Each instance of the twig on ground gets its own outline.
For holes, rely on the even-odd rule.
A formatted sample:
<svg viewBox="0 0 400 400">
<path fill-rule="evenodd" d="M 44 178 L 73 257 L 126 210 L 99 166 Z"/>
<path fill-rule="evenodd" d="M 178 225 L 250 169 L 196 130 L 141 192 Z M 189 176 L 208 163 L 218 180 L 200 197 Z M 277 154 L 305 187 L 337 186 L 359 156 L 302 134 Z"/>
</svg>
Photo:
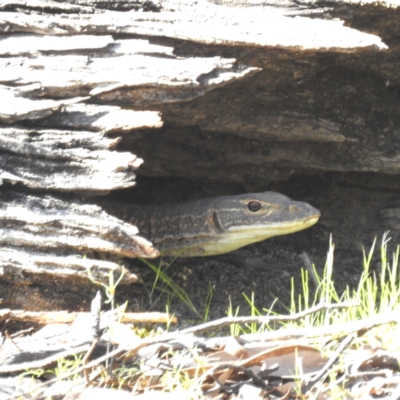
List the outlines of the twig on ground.
<svg viewBox="0 0 400 400">
<path fill-rule="evenodd" d="M 56 362 L 58 360 L 70 356 L 84 352 L 89 351 L 90 345 L 86 343 L 77 347 L 71 348 L 52 355 L 46 358 L 36 361 L 32 361 L 16 364 L 8 365 L 4 365 L 0 366 L 0 374 L 13 373 L 23 371 L 29 369 L 37 369 L 42 368 Z"/>
<path fill-rule="evenodd" d="M 4 337 L 10 340 L 12 344 L 16 347 L 18 351 L 21 351 L 20 347 L 18 345 L 13 339 L 11 335 L 6 331 L 4 333 Z"/>
<path fill-rule="evenodd" d="M 41 324 L 64 323 L 66 324 L 71 323 L 79 316 L 87 317 L 91 316 L 89 312 L 70 312 L 66 311 L 38 312 L 20 310 L 2 309 L 0 312 L 0 320 L 6 320 L 29 321 Z M 121 323 L 170 323 L 168 322 L 176 323 L 178 319 L 165 313 L 155 312 L 146 312 L 144 313 L 124 313 L 122 318 Z"/>
<path fill-rule="evenodd" d="M 382 314 L 371 317 L 365 318 L 361 320 L 318 327 L 310 328 L 292 328 L 253 334 L 242 335 L 241 338 L 254 341 L 284 340 L 307 337 L 313 337 L 342 336 L 347 335 L 355 332 L 359 332 L 363 334 L 367 331 L 377 326 L 390 323 L 398 323 L 400 320 L 400 316 L 398 311 L 390 312 L 391 313 Z"/>
<path fill-rule="evenodd" d="M 98 343 L 101 336 L 100 324 L 101 314 L 101 308 L 102 302 L 101 293 L 102 292 L 98 291 L 94 299 L 92 300 L 91 305 L 92 330 L 93 337 L 93 341 L 90 348 L 82 360 L 83 365 L 87 365 L 90 356 L 96 347 Z M 88 384 L 89 382 L 89 374 L 87 368 L 84 371 L 85 378 Z"/>
<path fill-rule="evenodd" d="M 197 334 L 198 333 L 220 328 L 234 324 L 246 324 L 250 323 L 263 324 L 268 324 L 272 322 L 282 322 L 295 321 L 313 313 L 329 309 L 355 307 L 357 304 L 353 302 L 343 302 L 345 303 L 327 304 L 320 304 L 314 307 L 312 307 L 304 311 L 290 315 L 284 316 L 263 316 L 241 317 L 226 317 L 179 331 L 179 335 Z M 173 335 L 175 332 L 171 332 Z"/>
<path fill-rule="evenodd" d="M 88 370 L 87 363 L 88 365 L 88 360 L 90 356 L 96 347 L 98 343 L 98 339 L 94 339 L 89 349 L 82 360 L 83 365 L 87 368 L 84 369 L 84 373 L 85 377 L 87 383 L 90 383 L 89 375 Z"/>
<path fill-rule="evenodd" d="M 350 344 L 351 344 L 355 337 L 355 333 L 345 338 L 336 350 L 335 352 L 322 369 L 302 388 L 302 393 L 305 394 L 313 388 L 316 383 L 324 379 L 329 372 L 329 370 L 332 366 L 337 360 L 338 358 Z"/>
<path fill-rule="evenodd" d="M 28 334 L 32 333 L 34 330 L 34 328 L 32 327 L 25 329 L 19 331 L 15 333 L 10 335 L 10 338 L 14 338 L 13 339 L 17 338 L 21 336 L 26 336 Z"/>
</svg>

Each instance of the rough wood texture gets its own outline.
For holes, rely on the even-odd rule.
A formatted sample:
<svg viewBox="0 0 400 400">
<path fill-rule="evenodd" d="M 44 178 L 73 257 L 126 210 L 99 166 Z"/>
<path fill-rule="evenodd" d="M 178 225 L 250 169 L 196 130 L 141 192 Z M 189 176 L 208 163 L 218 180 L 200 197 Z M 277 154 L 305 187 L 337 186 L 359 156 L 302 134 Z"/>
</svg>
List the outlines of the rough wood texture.
<svg viewBox="0 0 400 400">
<path fill-rule="evenodd" d="M 287 179 L 294 174 L 317 174 L 334 171 L 339 173 L 372 172 L 395 175 L 400 173 L 399 131 L 400 127 L 398 94 L 400 75 L 396 66 L 400 56 L 399 35 L 399 9 L 380 6 L 356 6 L 345 3 L 330 2 L 332 8 L 315 18 L 344 18 L 347 24 L 366 32 L 378 32 L 388 49 L 380 51 L 353 48 L 349 53 L 300 52 L 273 48 L 217 46 L 211 48 L 186 42 L 178 43 L 175 52 L 182 56 L 194 53 L 235 57 L 241 63 L 262 68 L 261 72 L 248 80 L 235 83 L 189 103 L 160 105 L 157 109 L 162 111 L 165 124 L 160 133 L 156 133 L 157 141 L 132 137 L 130 146 L 140 149 L 137 154 L 146 160 L 140 174 L 156 177 L 160 175 L 235 182 L 251 187 Z M 174 164 L 165 161 L 165 152 L 174 154 Z M 304 12 L 311 9 L 304 3 Z"/>
<path fill-rule="evenodd" d="M 135 171 L 143 162 L 131 152 L 117 151 L 122 139 L 119 135 L 129 136 L 140 129 L 159 129 L 163 124 L 160 112 L 137 109 L 152 104 L 189 100 L 238 79 L 254 75 L 260 68 L 236 64 L 233 58 L 209 57 L 176 57 L 171 46 L 152 45 L 146 40 L 113 37 L 106 33 L 123 33 L 120 23 L 132 25 L 131 16 L 113 11 L 94 12 L 97 4 L 72 5 L 53 2 L 6 2 L 0 2 L 1 28 L 5 34 L 0 38 L 0 95 L 3 100 L 0 109 L 0 182 L 4 185 L 1 192 L 0 239 L 2 246 L 0 253 L 1 279 L 3 302 L 14 308 L 40 309 L 84 306 L 93 291 L 87 276 L 87 268 L 91 268 L 96 279 L 106 282 L 111 271 L 117 275 L 120 270 L 121 257 L 154 257 L 160 254 L 149 242 L 139 236 L 135 227 L 106 213 L 89 199 L 77 195 L 104 195 L 114 190 L 135 186 Z M 59 34 L 56 21 L 75 25 L 83 15 L 90 15 L 90 20 L 80 21 L 92 25 L 96 37 L 83 28 L 84 35 L 48 36 L 51 24 Z M 135 274 L 127 273 L 121 283 L 130 284 L 136 280 Z M 16 27 L 7 17 L 19 19 L 19 33 L 11 34 Z M 76 299 L 83 287 L 88 289 L 80 303 Z M 57 196 L 54 191 L 76 193 L 67 197 Z M 20 190 L 22 186 L 42 192 L 36 194 Z M 74 293 L 68 300 L 62 292 L 71 288 Z M 98 17 L 103 20 L 110 27 L 98 26 Z M 39 28 L 45 19 L 48 30 Z M 151 6 L 137 3 L 144 10 Z M 23 34 L 22 31 L 47 34 Z M 36 299 L 27 305 L 26 298 Z M 116 17 L 120 22 L 112 29 Z M 111 257 L 109 261 L 103 260 L 104 255 Z M 114 9 L 120 9 L 121 1 Z M 126 109 L 133 105 L 136 110 Z"/>
<path fill-rule="evenodd" d="M 109 150 L 116 147 L 120 140 L 106 138 L 100 133 L 85 131 L 41 130 L 10 128 L 0 128 L 0 179 L 4 182 L 19 183 L 35 189 L 50 189 L 62 191 L 77 191 L 102 194 L 114 189 L 133 187 L 135 175 L 132 171 L 141 165 L 142 160 L 127 152 L 122 153 Z"/>
<path fill-rule="evenodd" d="M 140 111 L 124 110 L 119 107 L 83 104 L 75 104 L 89 99 L 89 97 L 81 97 L 59 100 L 33 100 L 38 94 L 43 96 L 43 88 L 41 84 L 33 83 L 19 87 L 9 87 L 0 85 L 0 94 L 5 103 L 2 106 L 0 117 L 0 121 L 6 124 L 9 124 L 26 121 L 34 121 L 39 124 L 54 126 L 81 128 L 101 131 L 104 133 L 115 131 L 127 131 L 142 128 L 158 128 L 162 126 L 162 122 L 159 113 L 148 111 Z M 46 121 L 39 121 L 45 117 Z"/>
<path fill-rule="evenodd" d="M 41 324 L 41 325 L 56 324 L 69 324 L 78 318 L 89 318 L 91 314 L 87 312 L 80 313 L 76 312 L 61 311 L 45 312 L 27 312 L 23 310 L 18 310 L 2 309 L 0 312 L 0 320 L 8 320 L 29 321 Z M 177 318 L 166 313 L 152 312 L 148 312 L 146 313 L 123 313 L 119 321 L 121 323 L 177 323 Z M 112 321 L 116 321 L 120 315 L 115 314 Z M 107 318 L 107 314 L 103 314 L 102 318 Z"/>
<path fill-rule="evenodd" d="M 94 279 L 108 285 L 110 272 L 117 278 L 121 273 L 121 266 L 117 263 L 118 259 L 107 261 L 95 258 L 98 253 L 132 257 L 153 257 L 159 254 L 148 241 L 137 236 L 136 227 L 109 216 L 96 205 L 87 204 L 68 198 L 2 190 L 0 194 L 0 264 L 3 302 L 14 307 L 21 307 L 31 310 L 37 310 L 45 304 L 44 310 L 49 307 L 45 299 L 50 294 L 40 290 L 41 299 L 34 299 L 33 293 L 38 284 L 44 283 L 48 288 L 52 288 L 53 302 L 57 304 L 62 287 L 79 287 L 92 286 L 88 274 L 89 268 Z M 126 270 L 121 284 L 130 284 L 136 281 L 136 276 Z M 25 295 L 32 296 L 32 301 L 27 304 Z"/>
<path fill-rule="evenodd" d="M 98 100 L 133 106 L 141 106 L 155 103 L 174 102 L 191 99 L 217 87 L 256 72 L 260 69 L 234 65 L 235 60 L 216 57 L 201 58 L 187 57 L 183 58 L 175 57 L 171 54 L 171 48 L 152 45 L 142 40 L 113 40 L 111 36 L 100 37 L 92 36 L 52 37 L 25 35 L 3 37 L 0 42 L 0 54 L 13 57 L 0 59 L 0 68 L 4 71 L 0 78 L 0 83 L 7 84 L 30 85 L 40 82 L 37 87 L 28 87 L 30 98 L 50 97 L 63 99 L 66 104 L 79 102 L 88 98 L 66 98 L 80 96 L 90 96 L 92 101 Z M 37 100 L 33 103 L 39 107 L 48 109 L 63 104 L 61 100 Z M 2 91 L 11 98 L 15 89 L 6 88 Z M 19 100 L 26 108 L 30 100 L 17 98 L 13 101 Z M 11 103 L 9 114 L 13 114 L 14 110 Z M 19 57 L 27 52 L 29 57 Z M 16 104 L 14 108 L 19 108 L 21 104 Z M 88 54 L 76 54 L 84 51 Z"/>
<path fill-rule="evenodd" d="M 247 249 L 233 259 L 188 261 L 189 265 L 175 267 L 180 274 L 191 278 L 180 282 L 203 306 L 209 280 L 217 285 L 215 316 L 225 313 L 229 296 L 239 305 L 242 300 L 241 293 L 261 287 L 261 308 L 270 303 L 272 294 L 286 295 L 290 276 L 297 273 L 301 263 L 295 255 L 305 249 L 322 262 L 331 232 L 341 256 L 357 257 L 361 244 L 369 244 L 373 236 L 390 228 L 394 240 L 400 239 L 398 177 L 400 173 L 400 75 L 398 65 L 400 54 L 400 10 L 396 1 L 374 4 L 339 1 L 317 2 L 297 1 L 275 2 L 236 0 L 196 1 L 75 1 L 1 0 L 0 5 L 0 98 L 0 161 L 1 195 L 36 196 L 42 202 L 53 198 L 54 219 L 43 222 L 47 212 L 33 212 L 29 201 L 10 226 L 3 217 L 1 228 L 14 230 L 2 253 L 9 269 L 0 280 L 6 307 L 47 309 L 85 307 L 94 290 L 81 275 L 86 263 L 107 267 L 97 252 L 136 257 L 130 241 L 136 243 L 136 230 L 107 215 L 101 224 L 95 198 L 82 198 L 78 196 L 110 193 L 111 198 L 128 202 L 161 203 L 249 191 L 275 190 L 308 202 L 323 212 L 319 225 L 301 234 L 281 238 L 253 247 L 254 261 Z M 89 221 L 74 230 L 70 225 L 56 225 L 65 201 L 76 205 L 67 221 Z M 338 277 L 347 285 L 354 265 L 346 263 Z M 18 202 L 5 200 L 3 210 L 7 216 Z M 59 242 L 58 229 L 67 229 L 72 235 Z M 86 206 L 95 211 L 90 218 L 82 211 Z M 132 191 L 136 174 L 140 175 L 140 185 Z M 126 284 L 123 290 L 134 298 L 132 287 Z M 67 201 L 54 191 L 70 192 Z M 23 212 L 32 218 L 31 223 L 23 223 Z M 49 228 L 53 235 L 47 242 L 43 238 Z M 116 270 L 116 258 L 109 261 Z M 76 232 L 83 235 L 79 244 Z M 89 262 L 82 258 L 87 251 Z"/>
<path fill-rule="evenodd" d="M 121 273 L 121 257 L 156 257 L 159 253 L 148 241 L 138 236 L 137 228 L 107 214 L 98 206 L 89 202 L 78 201 L 73 197 L 33 194 L 27 192 L 4 190 L 0 191 L 0 284 L 3 302 L 13 308 L 23 308 L 29 310 L 43 310 L 61 307 L 77 307 L 77 301 L 83 306 L 96 287 L 89 277 L 88 268 L 95 280 L 109 285 L 110 272 L 117 280 Z M 137 280 L 137 276 L 126 270 L 120 284 L 132 284 Z M 109 261 L 99 259 L 100 254 L 109 255 Z"/>
<path fill-rule="evenodd" d="M 29 244 L 25 244 L 22 251 L 20 246 L 11 246 L 3 245 L 0 252 L 0 260 L 1 276 L 4 281 L 17 283 L 30 284 L 36 279 L 43 279 L 56 281 L 60 279 L 80 281 L 87 284 L 88 279 L 88 270 L 90 270 L 94 278 L 107 285 L 110 272 L 114 273 L 117 276 L 121 275 L 121 266 L 114 262 L 94 259 L 92 259 L 83 254 L 79 257 L 72 252 L 60 250 L 53 250 L 53 255 L 51 250 L 29 249 Z M 136 282 L 137 278 L 134 274 L 126 272 L 121 282 L 124 284 L 130 284 Z M 10 234 L 9 241 L 13 240 L 12 236 L 16 236 L 16 232 L 5 231 L 1 229 L 0 234 Z M 29 275 L 36 276 L 35 278 L 30 278 Z"/>
<path fill-rule="evenodd" d="M 0 222 L 1 230 L 0 243 L 4 246 L 11 246 L 55 250 L 59 251 L 76 249 L 82 252 L 100 252 L 114 254 L 127 257 L 154 257 L 160 255 L 147 240 L 136 236 L 138 232 L 136 227 L 107 215 L 99 206 L 75 201 L 69 198 L 64 199 L 48 195 L 44 196 L 3 190 L 0 194 L 1 207 L 0 214 Z"/>
<path fill-rule="evenodd" d="M 343 26 L 343 22 L 309 18 L 298 15 L 306 13 L 300 8 L 292 10 L 282 7 L 258 7 L 247 9 L 238 9 L 214 5 L 204 0 L 196 2 L 180 0 L 163 2 L 159 13 L 123 13 L 112 11 L 93 14 L 69 14 L 67 19 L 57 15 L 38 16 L 34 14 L 28 15 L 4 12 L 0 32 L 22 32 L 44 33 L 52 35 L 90 33 L 118 33 L 173 37 L 208 44 L 273 46 L 296 49 L 313 49 L 348 50 L 358 48 L 386 48 L 379 37 Z M 308 14 L 323 15 L 328 10 L 321 8 L 309 7 Z M 14 2 L 3 1 L 3 9 L 12 8 Z"/>
</svg>

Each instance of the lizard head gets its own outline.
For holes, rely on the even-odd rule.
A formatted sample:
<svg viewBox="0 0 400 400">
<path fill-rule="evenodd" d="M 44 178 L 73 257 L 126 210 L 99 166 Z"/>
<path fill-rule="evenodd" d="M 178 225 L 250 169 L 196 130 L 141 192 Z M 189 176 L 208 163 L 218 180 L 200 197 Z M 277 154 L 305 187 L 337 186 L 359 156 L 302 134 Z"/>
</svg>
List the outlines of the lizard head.
<svg viewBox="0 0 400 400">
<path fill-rule="evenodd" d="M 234 196 L 219 197 L 214 204 L 213 211 L 213 221 L 216 229 L 220 234 L 220 239 L 219 241 L 221 248 L 225 246 L 224 252 L 228 251 L 275 236 L 288 234 L 305 229 L 315 224 L 318 220 L 320 216 L 320 212 L 309 204 L 304 202 L 294 201 L 287 197 L 281 194 L 273 192 L 264 192 L 260 193 L 253 193 Z"/>
</svg>

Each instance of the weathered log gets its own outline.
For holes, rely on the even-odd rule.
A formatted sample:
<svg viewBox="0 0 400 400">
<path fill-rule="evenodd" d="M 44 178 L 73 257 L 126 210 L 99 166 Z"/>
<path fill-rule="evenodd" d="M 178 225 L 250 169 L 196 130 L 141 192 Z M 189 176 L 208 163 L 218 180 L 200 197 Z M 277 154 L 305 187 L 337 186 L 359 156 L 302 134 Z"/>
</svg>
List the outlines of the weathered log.
<svg viewBox="0 0 400 400">
<path fill-rule="evenodd" d="M 32 102 L 31 100 L 20 97 L 26 90 L 30 91 L 36 89 L 40 89 L 40 86 L 36 85 L 25 87 L 22 90 L 17 88 L 12 88 L 1 85 L 0 88 L 0 96 L 4 102 L 2 105 L 0 115 L 0 121 L 7 123 L 14 123 L 20 120 L 32 120 L 44 118 L 60 110 L 64 106 L 82 101 L 88 98 L 79 97 L 70 99 L 58 100 L 43 100 Z"/>
<path fill-rule="evenodd" d="M 41 251 L 37 249 L 30 248 L 29 243 L 18 247 L 3 245 L 0 250 L 0 275 L 2 281 L 11 283 L 27 285 L 31 284 L 37 280 L 43 279 L 55 281 L 62 279 L 66 282 L 70 281 L 81 282 L 82 285 L 90 283 L 89 272 L 94 279 L 107 285 L 109 282 L 109 276 L 111 272 L 115 277 L 119 277 L 122 272 L 121 266 L 115 262 L 91 258 L 91 255 L 83 252 L 80 254 L 76 251 L 55 250 L 51 251 L 47 249 Z M 123 284 L 130 284 L 136 282 L 137 276 L 125 270 L 121 282 Z M 0 228 L 0 235 L 5 233 L 11 236 L 16 235 L 15 231 L 5 231 Z"/>
<path fill-rule="evenodd" d="M 3 92 L 15 102 L 15 107 L 11 102 L 9 112 L 0 112 L 6 122 L 14 122 L 16 117 L 12 118 L 21 104 L 29 109 L 29 101 L 26 97 L 35 98 L 44 96 L 66 100 L 63 101 L 45 100 L 31 102 L 31 107 L 50 109 L 67 102 L 67 97 L 88 96 L 104 102 L 138 106 L 167 102 L 189 100 L 215 88 L 259 71 L 259 68 L 234 65 L 235 59 L 223 59 L 219 57 L 199 58 L 179 58 L 171 55 L 171 48 L 151 45 L 144 41 L 132 40 L 114 40 L 108 36 L 103 37 L 99 44 L 98 37 L 91 48 L 92 36 L 76 38 L 54 37 L 50 40 L 41 35 L 5 36 L 0 43 L 0 54 L 11 55 L 15 57 L 0 59 L 0 67 L 2 71 L 0 82 L 6 84 L 31 85 L 40 81 L 40 86 L 28 87 L 29 93 L 23 98 L 19 98 L 13 93 L 22 89 L 4 88 Z M 15 56 L 29 51 L 25 39 L 30 44 L 32 52 L 46 53 L 33 58 Z M 65 51 L 79 53 L 83 48 L 88 55 L 63 55 Z M 88 100 L 80 97 L 69 100 L 69 103 Z"/>
<path fill-rule="evenodd" d="M 21 56 L 35 57 L 41 54 L 46 54 L 53 53 L 61 55 L 66 52 L 87 53 L 91 52 L 97 56 L 108 54 L 116 56 L 138 54 L 140 55 L 169 57 L 173 58 L 173 47 L 150 44 L 148 40 L 134 39 L 128 39 L 114 40 L 112 36 L 108 35 L 97 36 L 91 35 L 57 36 L 18 34 L 10 35 L 8 34 L 0 39 L 0 54 L 4 57 L 23 57 Z"/>
<path fill-rule="evenodd" d="M 108 253 L 128 257 L 157 257 L 160 253 L 146 240 L 137 236 L 138 230 L 134 226 L 119 220 L 105 213 L 99 206 L 69 198 L 63 198 L 54 196 L 33 194 L 2 190 L 0 194 L 0 245 L 7 246 L 42 249 L 55 249 L 59 252 L 65 250 L 69 251 L 75 249 L 83 253 L 90 252 Z"/>
<path fill-rule="evenodd" d="M 188 100 L 235 80 L 255 74 L 260 68 L 236 65 L 234 59 L 217 57 L 178 57 L 173 54 L 173 48 L 151 44 L 147 41 L 134 39 L 115 39 L 109 35 L 98 36 L 80 35 L 68 37 L 18 34 L 3 36 L 0 40 L 0 84 L 0 94 L 4 102 L 0 107 L 0 122 L 9 126 L 0 128 L 0 180 L 4 185 L 17 184 L 36 190 L 84 193 L 88 195 L 106 194 L 112 190 L 132 187 L 135 183 L 135 171 L 143 161 L 130 153 L 113 151 L 122 138 L 107 139 L 104 134 L 128 132 L 145 128 L 160 128 L 162 124 L 160 113 L 153 111 L 134 111 L 108 105 L 93 104 L 92 102 L 115 103 L 137 107 L 155 103 Z M 0 221 L 0 265 L 2 269 L 1 284 L 7 288 L 3 290 L 4 303 L 17 308 L 24 306 L 24 298 L 35 298 L 29 309 L 76 307 L 79 300 L 75 299 L 69 303 L 59 297 L 51 284 L 57 282 L 61 292 L 73 284 L 75 293 L 82 287 L 89 287 L 81 302 L 83 307 L 93 289 L 88 282 L 87 269 L 91 268 L 94 278 L 103 282 L 107 279 L 110 272 L 118 274 L 120 269 L 115 257 L 155 257 L 160 254 L 151 244 L 137 235 L 137 229 L 131 225 L 108 215 L 92 202 L 74 197 L 49 196 L 4 188 L 0 193 L 1 204 Z M 44 11 L 91 13 L 91 8 L 51 2 L 43 10 L 36 1 L 24 3 L 18 2 L 1 2 L 2 10 L 29 9 L 35 13 Z M 135 275 L 127 273 L 121 283 L 129 284 L 136 280 Z M 111 261 L 98 260 L 99 255 L 111 254 Z"/>
<path fill-rule="evenodd" d="M 114 275 L 114 282 L 121 274 L 121 257 L 155 257 L 160 254 L 148 241 L 138 236 L 136 227 L 110 216 L 99 207 L 87 200 L 79 200 L 75 197 L 35 194 L 27 192 L 6 190 L 4 187 L 0 192 L 0 283 L 4 307 L 31 310 L 50 310 L 68 308 L 73 309 L 85 307 L 96 286 L 95 282 L 101 282 L 106 286 L 110 285 L 110 274 Z M 120 284 L 129 285 L 137 280 L 136 275 L 124 269 L 124 274 Z M 110 260 L 103 260 L 104 256 Z"/>
<path fill-rule="evenodd" d="M 215 0 L 220 6 L 206 2 L 176 1 L 150 2 L 117 0 L 110 2 L 78 0 L 71 2 L 27 0 L 1 0 L 0 81 L 9 100 L 0 111 L 2 119 L 0 166 L 4 192 L 21 189 L 21 185 L 44 191 L 50 190 L 104 194 L 115 189 L 132 187 L 139 160 L 135 156 L 113 152 L 118 143 L 120 151 L 136 154 L 146 161 L 139 174 L 157 177 L 156 185 L 143 194 L 146 185 L 155 181 L 143 178 L 139 202 L 170 202 L 237 192 L 272 189 L 309 202 L 322 210 L 323 217 L 317 226 L 301 235 L 260 244 L 258 258 L 279 268 L 248 267 L 232 271 L 230 263 L 212 260 L 196 263 L 184 284 L 191 294 L 199 293 L 198 304 L 204 303 L 202 282 L 222 282 L 215 295 L 222 306 L 232 294 L 240 304 L 241 293 L 263 282 L 269 282 L 259 295 L 263 306 L 270 301 L 269 292 L 285 296 L 288 279 L 299 267 L 295 253 L 307 249 L 323 258 L 331 231 L 338 246 L 358 257 L 361 244 L 368 244 L 372 236 L 390 228 L 399 238 L 398 193 L 385 194 L 385 190 L 397 190 L 396 176 L 399 172 L 399 81 L 397 64 L 400 52 L 399 9 L 387 1 L 379 5 L 353 4 L 349 2 L 280 2 Z M 84 277 L 84 256 L 107 278 L 96 253 L 108 252 L 110 247 L 82 250 L 76 242 L 60 250 L 43 243 L 39 226 L 32 227 L 38 231 L 35 247 L 4 244 L 4 259 L 12 259 L 7 268 L 15 265 L 14 275 L 7 270 L 0 279 L 3 301 L 11 308 L 47 309 L 87 307 L 87 301 L 94 289 Z M 373 182 L 368 170 L 393 175 L 387 186 L 379 173 Z M 115 194 L 131 202 L 138 193 L 133 191 Z M 349 190 L 349 185 L 364 185 L 368 179 L 369 191 Z M 162 176 L 194 180 L 174 180 L 174 186 L 163 184 Z M 107 139 L 102 134 L 113 132 L 124 139 Z M 147 10 L 152 12 L 120 12 L 126 10 Z M 118 274 L 117 261 L 112 258 L 113 266 Z M 347 171 L 360 171 L 352 178 Z M 11 237 L 19 239 L 16 227 Z M 243 250 L 242 256 L 246 258 L 251 250 Z M 63 265 L 67 272 L 61 276 Z"/>
<path fill-rule="evenodd" d="M 141 165 L 142 160 L 130 153 L 113 152 L 109 150 L 118 145 L 119 139 L 111 139 L 104 137 L 102 133 L 83 131 L 45 130 L 38 130 L 11 128 L 0 128 L 0 180 L 4 182 L 19 183 L 35 189 L 53 189 L 61 191 L 76 191 L 96 193 L 106 193 L 114 189 L 131 187 L 135 184 L 133 171 Z M 84 124 L 89 117 L 84 117 L 80 124 Z M 94 116 L 92 123 L 97 124 L 98 120 Z M 72 118 L 71 122 L 77 119 Z"/>
<path fill-rule="evenodd" d="M 60 54 L 67 51 L 106 51 L 108 46 L 114 42 L 113 38 L 109 35 L 100 36 L 86 35 L 82 35 L 59 37 L 40 35 L 35 35 L 18 34 L 14 35 L 7 35 L 1 38 L 0 43 L 0 55 L 5 56 L 19 57 L 23 56 L 34 57 L 41 53 L 55 52 Z M 151 44 L 146 46 L 148 50 L 152 48 Z M 144 41 L 134 41 L 140 43 Z"/>
<path fill-rule="evenodd" d="M 304 17 L 292 18 L 305 12 L 301 9 L 292 11 L 284 8 L 260 7 L 249 9 L 238 9 L 215 5 L 203 0 L 195 3 L 182 1 L 163 2 L 161 11 L 156 13 L 122 13 L 114 11 L 92 14 L 69 14 L 68 19 L 57 15 L 32 15 L 3 12 L 0 32 L 20 32 L 43 33 L 52 35 L 85 33 L 92 34 L 118 33 L 163 36 L 195 41 L 200 43 L 215 44 L 273 46 L 297 49 L 324 49 L 348 51 L 355 48 L 386 48 L 379 37 L 361 32 L 344 26 L 340 21 L 321 20 Z M 309 14 L 323 13 L 324 9 L 317 10 L 313 8 Z M 3 9 L 7 8 L 7 0 L 3 4 Z"/>
<path fill-rule="evenodd" d="M 68 1 L 65 2 L 57 0 L 46 0 L 45 5 L 42 0 L 6 0 L 0 2 L 0 9 L 6 11 L 17 11 L 22 10 L 34 12 L 40 12 L 63 13 L 67 14 L 74 13 L 93 13 L 94 8 L 124 11 L 134 10 L 135 11 L 160 11 L 161 7 L 161 0 L 116 0 L 104 2 L 103 0 L 74 0 L 73 5 Z"/>
<path fill-rule="evenodd" d="M 44 120 L 37 122 L 43 127 L 47 126 L 51 127 L 54 126 L 76 130 L 79 129 L 98 131 L 104 134 L 129 132 L 140 129 L 149 128 L 160 128 L 163 124 L 160 113 L 152 111 L 137 111 L 121 109 L 120 107 L 79 103 L 63 107 L 62 112 L 53 114 Z M 76 141 L 80 137 L 85 136 L 84 131 L 76 135 Z M 65 136 L 73 132 L 64 132 Z M 116 148 L 120 140 L 117 140 L 115 146 Z M 98 140 L 93 140 L 94 144 Z M 114 146 L 109 147 L 114 149 Z"/>
</svg>

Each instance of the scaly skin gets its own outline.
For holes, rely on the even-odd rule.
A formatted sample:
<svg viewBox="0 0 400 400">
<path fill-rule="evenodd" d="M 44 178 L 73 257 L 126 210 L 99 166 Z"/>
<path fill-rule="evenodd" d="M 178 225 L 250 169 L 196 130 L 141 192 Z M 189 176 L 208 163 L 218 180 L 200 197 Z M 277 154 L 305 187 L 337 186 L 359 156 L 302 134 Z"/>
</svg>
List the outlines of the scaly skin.
<svg viewBox="0 0 400 400">
<path fill-rule="evenodd" d="M 164 256 L 192 257 L 215 255 L 227 253 L 249 244 L 261 241 L 271 237 L 296 232 L 307 228 L 315 224 L 320 216 L 320 212 L 307 203 L 294 201 L 283 195 L 273 192 L 264 192 L 230 196 L 226 196 L 199 200 L 177 204 L 157 206 L 130 206 L 131 222 L 139 227 L 139 234 L 152 242 Z"/>
</svg>

